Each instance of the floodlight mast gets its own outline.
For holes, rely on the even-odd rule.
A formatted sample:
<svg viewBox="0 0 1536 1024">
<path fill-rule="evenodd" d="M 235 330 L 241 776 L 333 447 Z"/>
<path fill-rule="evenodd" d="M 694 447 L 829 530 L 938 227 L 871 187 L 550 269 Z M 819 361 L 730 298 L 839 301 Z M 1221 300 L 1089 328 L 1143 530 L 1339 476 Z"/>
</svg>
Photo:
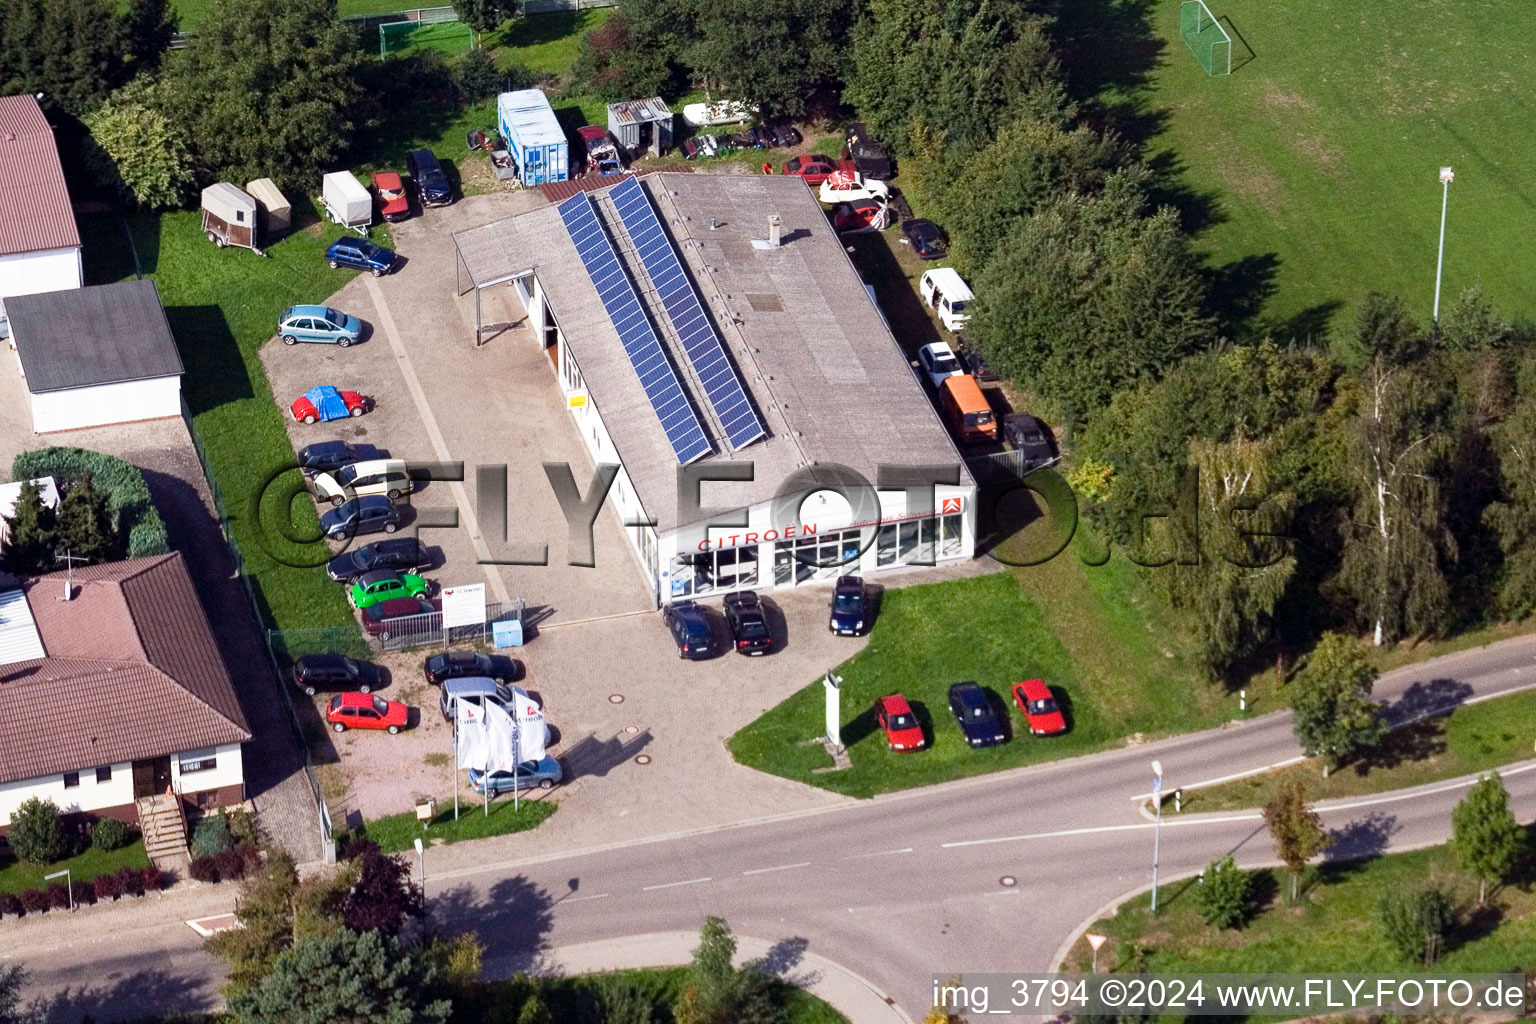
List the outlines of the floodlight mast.
<svg viewBox="0 0 1536 1024">
<path fill-rule="evenodd" d="M 1440 226 L 1432 328 L 1432 339 L 1438 338 L 1438 329 L 1445 237 L 1446 215 L 1448 204 L 1448 193 L 1449 185 L 1454 179 L 1452 166 L 1444 166 L 1440 168 L 1439 179 L 1443 186 L 1442 211 Z"/>
</svg>

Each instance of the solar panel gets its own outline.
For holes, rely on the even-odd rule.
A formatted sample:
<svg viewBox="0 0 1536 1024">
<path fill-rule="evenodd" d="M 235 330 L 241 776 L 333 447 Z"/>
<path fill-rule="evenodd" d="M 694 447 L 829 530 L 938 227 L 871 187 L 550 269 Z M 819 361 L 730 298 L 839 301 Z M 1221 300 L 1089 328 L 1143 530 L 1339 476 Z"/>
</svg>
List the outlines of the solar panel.
<svg viewBox="0 0 1536 1024">
<path fill-rule="evenodd" d="M 557 210 L 617 332 L 632 365 L 680 463 L 687 464 L 709 453 L 711 448 L 701 426 L 625 272 L 592 207 L 589 195 L 583 192 L 559 204 Z"/>
<path fill-rule="evenodd" d="M 637 177 L 628 179 L 610 191 L 610 196 L 673 325 L 734 450 L 767 434 L 763 425 L 752 406 L 742 382 L 727 357 L 723 343 L 706 314 L 702 304 Z"/>
</svg>

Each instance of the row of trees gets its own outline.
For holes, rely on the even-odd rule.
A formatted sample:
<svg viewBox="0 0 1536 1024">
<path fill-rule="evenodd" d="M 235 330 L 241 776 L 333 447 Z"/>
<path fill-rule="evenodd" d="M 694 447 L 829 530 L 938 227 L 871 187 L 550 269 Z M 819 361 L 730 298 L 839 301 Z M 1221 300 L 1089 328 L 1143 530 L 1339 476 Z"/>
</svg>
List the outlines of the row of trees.
<svg viewBox="0 0 1536 1024">
<path fill-rule="evenodd" d="M 136 75 L 157 69 L 176 29 L 175 17 L 168 0 L 129 0 L 125 9 L 107 0 L 0 0 L 0 95 L 41 92 L 50 109 L 79 117 Z"/>
<path fill-rule="evenodd" d="M 90 564 L 119 557 L 120 544 L 105 495 L 96 489 L 90 474 L 86 473 L 80 480 L 66 489 L 56 510 L 44 503 L 40 487 L 30 480 L 23 483 L 11 516 L 5 517 L 8 538 L 0 550 L 0 568 L 19 575 L 31 575 L 53 571 L 63 566 L 57 557 L 65 554 Z"/>
</svg>

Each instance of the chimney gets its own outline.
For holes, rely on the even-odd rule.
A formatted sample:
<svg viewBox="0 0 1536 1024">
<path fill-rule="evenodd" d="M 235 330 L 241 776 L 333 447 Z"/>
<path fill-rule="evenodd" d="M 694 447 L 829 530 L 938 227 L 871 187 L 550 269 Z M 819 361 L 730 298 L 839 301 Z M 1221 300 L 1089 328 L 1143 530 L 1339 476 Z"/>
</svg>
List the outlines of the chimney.
<svg viewBox="0 0 1536 1024">
<path fill-rule="evenodd" d="M 778 214 L 773 214 L 768 217 L 768 240 L 771 247 L 779 247 L 781 244 L 781 218 Z"/>
</svg>

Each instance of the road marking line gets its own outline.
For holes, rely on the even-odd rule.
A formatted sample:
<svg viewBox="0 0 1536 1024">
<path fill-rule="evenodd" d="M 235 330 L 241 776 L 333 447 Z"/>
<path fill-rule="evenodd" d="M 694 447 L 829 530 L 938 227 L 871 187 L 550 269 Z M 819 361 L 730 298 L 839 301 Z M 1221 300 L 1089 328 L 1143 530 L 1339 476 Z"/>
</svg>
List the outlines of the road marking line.
<svg viewBox="0 0 1536 1024">
<path fill-rule="evenodd" d="M 859 859 L 881 856 L 913 853 L 913 848 L 907 848 L 846 856 L 842 858 L 844 860 Z"/>
<path fill-rule="evenodd" d="M 566 903 L 577 902 L 609 898 L 610 894 L 605 893 L 587 896 L 573 897 L 568 897 L 562 900 L 556 901 L 559 903 Z"/>
<path fill-rule="evenodd" d="M 386 303 L 381 287 L 372 276 L 366 274 L 361 276 L 369 292 L 382 327 L 433 448 L 441 462 L 453 461 L 430 405 Z M 497 600 L 507 605 L 512 601 L 498 568 L 491 564 L 492 555 L 480 529 L 463 482 L 454 480 L 448 484 L 460 514 L 462 524 L 468 532 L 477 555 L 483 561 L 481 567 Z"/>
<path fill-rule="evenodd" d="M 668 883 L 657 884 L 643 887 L 642 891 L 649 891 L 685 885 L 697 884 L 712 881 L 712 876 L 692 879 Z"/>
<path fill-rule="evenodd" d="M 1136 824 L 1090 827 L 1050 832 L 944 843 L 940 848 L 954 848 L 1038 839 L 1042 839 L 1111 832 L 1151 829 L 1157 827 L 1154 821 Z M 1262 813 L 1252 813 L 1226 816 L 1215 818 L 1165 820 L 1162 824 L 1163 828 L 1191 825 L 1211 824 L 1262 819 Z"/>
<path fill-rule="evenodd" d="M 1269 771 L 1290 766 L 1306 760 L 1305 754 L 1267 765 L 1216 778 L 1188 784 L 1176 788 L 1187 790 L 1208 787 L 1248 777 Z M 1155 796 L 1149 792 L 1130 797 L 1131 802 L 1142 802 L 1150 800 Z"/>
<path fill-rule="evenodd" d="M 742 875 L 754 875 L 793 869 L 809 866 L 812 862 L 800 862 L 800 863 L 742 871 Z"/>
<path fill-rule="evenodd" d="M 986 892 L 982 895 L 988 896 L 1009 895 L 1016 895 L 1021 894 L 1022 890 L 1017 888 L 1013 888 Z"/>
</svg>

